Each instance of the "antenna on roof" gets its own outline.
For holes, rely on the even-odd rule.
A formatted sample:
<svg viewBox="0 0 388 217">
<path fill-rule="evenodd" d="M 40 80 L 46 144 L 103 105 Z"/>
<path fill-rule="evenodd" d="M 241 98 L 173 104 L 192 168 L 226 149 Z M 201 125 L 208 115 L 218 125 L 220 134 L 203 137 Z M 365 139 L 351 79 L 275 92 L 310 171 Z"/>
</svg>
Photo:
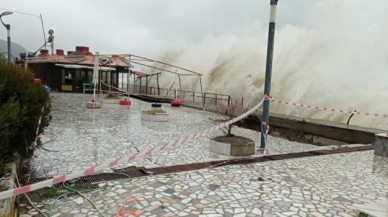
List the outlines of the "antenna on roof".
<svg viewBox="0 0 388 217">
<path fill-rule="evenodd" d="M 43 18 L 41 14 L 40 13 L 40 17 L 43 33 L 44 39 L 44 43 L 45 49 L 47 49 L 46 44 L 47 43 L 46 38 L 44 27 Z"/>
</svg>

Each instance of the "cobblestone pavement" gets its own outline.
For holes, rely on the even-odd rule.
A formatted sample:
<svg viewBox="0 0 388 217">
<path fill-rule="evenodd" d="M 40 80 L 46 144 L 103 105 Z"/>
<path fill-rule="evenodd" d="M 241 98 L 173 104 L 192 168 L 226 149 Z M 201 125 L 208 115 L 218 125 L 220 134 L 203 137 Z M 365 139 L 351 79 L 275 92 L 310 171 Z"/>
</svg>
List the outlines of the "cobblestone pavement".
<svg viewBox="0 0 388 217">
<path fill-rule="evenodd" d="M 186 216 L 215 217 L 230 216 L 243 217 L 264 216 L 268 217 L 277 216 L 340 216 L 344 217 L 356 216 L 356 204 L 369 204 L 370 202 L 387 199 L 388 187 L 388 159 L 374 158 L 373 151 L 365 151 L 353 153 L 322 156 L 244 165 L 235 165 L 182 173 L 154 176 L 143 178 L 135 178 L 124 184 L 115 186 L 109 190 L 99 191 L 87 194 L 96 204 L 105 216 L 114 216 L 121 204 L 134 197 L 138 197 L 139 201 L 129 204 L 125 209 L 135 211 L 140 216 Z M 54 216 L 66 217 L 99 216 L 89 203 L 80 197 L 72 197 L 59 200 L 53 210 Z M 37 214 L 36 211 L 31 210 L 25 217 Z M 40 205 L 45 210 L 49 209 L 50 204 Z M 52 201 L 43 201 L 47 203 Z"/>
<path fill-rule="evenodd" d="M 133 99 L 130 107 L 113 104 L 103 104 L 101 109 L 93 110 L 85 108 L 86 102 L 91 100 L 92 95 L 57 93 L 52 93 L 52 111 L 53 119 L 50 125 L 42 137 L 43 148 L 37 149 L 34 167 L 35 175 L 39 177 L 48 177 L 84 169 L 92 165 L 110 160 L 118 157 L 125 156 L 159 145 L 163 142 L 174 140 L 215 125 L 214 120 L 220 120 L 220 116 L 209 112 L 184 107 L 176 108 L 167 105 L 162 108 L 170 113 L 169 122 L 163 123 L 141 121 L 140 112 L 151 107 L 149 103 Z M 124 167 L 133 165 L 138 166 L 154 167 L 207 161 L 230 158 L 209 152 L 209 138 L 218 135 L 222 135 L 221 131 L 212 134 L 186 143 L 174 149 L 169 149 L 152 157 L 138 160 L 126 165 L 120 165 Z M 270 154 L 289 153 L 331 148 L 333 147 L 318 147 L 313 145 L 297 143 L 274 137 L 268 136 L 268 146 Z M 260 142 L 260 133 L 246 129 L 234 127 L 232 132 L 237 135 L 241 135 Z"/>
</svg>

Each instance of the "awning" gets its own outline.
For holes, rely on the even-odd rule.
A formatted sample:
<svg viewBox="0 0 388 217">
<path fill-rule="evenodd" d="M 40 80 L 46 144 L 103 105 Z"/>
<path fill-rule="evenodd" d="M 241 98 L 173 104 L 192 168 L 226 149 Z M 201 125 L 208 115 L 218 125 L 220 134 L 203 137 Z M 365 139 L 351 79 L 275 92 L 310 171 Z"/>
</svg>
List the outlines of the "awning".
<svg viewBox="0 0 388 217">
<path fill-rule="evenodd" d="M 138 71 L 132 71 L 132 73 L 136 75 L 140 78 L 142 77 L 146 77 L 150 75 L 147 73 L 142 72 Z"/>
<path fill-rule="evenodd" d="M 80 65 L 68 64 L 54 64 L 57 66 L 66 68 L 71 69 L 92 69 L 93 71 L 93 67 L 91 66 Z M 100 70 L 105 71 L 114 71 L 117 70 L 113 67 L 107 67 L 99 66 Z"/>
</svg>

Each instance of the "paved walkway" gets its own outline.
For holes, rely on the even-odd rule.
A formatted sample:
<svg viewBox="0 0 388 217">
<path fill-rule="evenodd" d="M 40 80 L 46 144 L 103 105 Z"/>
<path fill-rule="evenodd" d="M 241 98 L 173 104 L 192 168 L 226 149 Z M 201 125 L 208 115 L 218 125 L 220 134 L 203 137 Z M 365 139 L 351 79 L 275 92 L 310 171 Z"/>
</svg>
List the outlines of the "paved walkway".
<svg viewBox="0 0 388 217">
<path fill-rule="evenodd" d="M 372 151 L 332 155 L 324 156 L 245 165 L 236 165 L 196 171 L 134 179 L 123 185 L 116 186 L 109 190 L 95 192 L 87 195 L 93 200 L 106 216 L 113 216 L 122 203 L 137 196 L 140 200 L 129 205 L 126 209 L 134 211 L 141 216 L 187 216 L 214 217 L 231 216 L 244 217 L 263 216 L 267 217 L 278 216 L 341 216 L 345 217 L 356 216 L 356 204 L 368 204 L 373 201 L 386 199 L 388 191 L 388 160 L 374 159 Z M 79 197 L 65 198 L 58 202 L 54 210 L 55 216 L 65 217 L 99 216 L 87 201 Z M 30 214 L 36 213 L 30 210 Z M 48 209 L 49 205 L 44 206 Z"/>
<path fill-rule="evenodd" d="M 388 195 L 388 160 L 374 158 L 372 150 L 354 153 L 340 154 L 244 165 L 225 166 L 194 171 L 132 179 L 128 182 L 103 191 L 96 191 L 86 195 L 93 200 L 106 216 L 114 216 L 120 205 L 131 198 L 138 197 L 138 201 L 127 206 L 128 210 L 136 211 L 139 215 L 152 217 L 163 216 L 215 217 L 228 216 L 244 217 L 263 216 L 269 217 L 276 216 L 355 216 L 356 205 L 386 199 Z M 170 113 L 170 121 L 166 123 L 141 122 L 139 113 L 151 105 L 134 99 L 130 108 L 106 104 L 99 110 L 84 110 L 86 100 L 90 100 L 90 95 L 85 96 L 78 94 L 53 94 L 53 121 L 42 141 L 54 140 L 43 145 L 45 149 L 38 149 L 35 168 L 39 176 L 51 176 L 82 169 L 92 164 L 153 147 L 164 141 L 169 141 L 214 125 L 210 119 L 218 119 L 217 115 L 203 111 L 186 108 L 172 108 L 167 105 L 164 109 Z M 185 144 L 173 150 L 167 150 L 160 154 L 132 163 L 139 166 L 158 166 L 191 163 L 226 158 L 209 152 L 209 137 L 204 137 Z M 53 211 L 53 216 L 60 217 L 100 216 L 87 201 L 80 197 L 71 197 L 59 200 Z M 297 152 L 328 148 L 292 142 L 269 136 L 269 150 L 273 154 Z M 251 138 L 258 142 L 261 135 L 257 132 L 236 127 L 233 133 Z M 52 200 L 37 205 L 47 211 Z M 37 212 L 31 209 L 21 217 L 36 216 Z M 107 185 L 118 184 L 114 182 Z"/>
<path fill-rule="evenodd" d="M 166 123 L 147 122 L 141 121 L 140 116 L 141 111 L 151 108 L 150 103 L 132 99 L 132 107 L 121 106 L 114 104 L 103 104 L 102 108 L 97 110 L 85 109 L 86 102 L 91 100 L 92 95 L 57 93 L 52 93 L 52 111 L 53 119 L 51 124 L 42 137 L 44 148 L 36 150 L 36 158 L 34 166 L 35 175 L 41 177 L 48 177 L 84 169 L 92 165 L 120 157 L 130 155 L 139 150 L 145 150 L 162 144 L 162 142 L 171 141 L 215 125 L 214 120 L 220 120 L 220 116 L 209 112 L 184 107 L 176 108 L 166 105 L 163 109 L 170 113 L 170 121 Z M 170 149 L 146 159 L 140 159 L 130 164 L 119 166 L 126 167 L 133 165 L 138 166 L 154 167 L 210 161 L 230 158 L 209 152 L 209 138 L 218 135 L 222 135 L 221 130 L 212 135 L 203 137 L 184 144 L 174 149 Z M 270 154 L 289 153 L 331 148 L 333 147 L 319 147 L 312 145 L 293 142 L 278 138 L 269 136 L 268 141 Z M 259 143 L 260 139 L 260 132 L 234 127 L 232 133 L 248 137 Z"/>
</svg>

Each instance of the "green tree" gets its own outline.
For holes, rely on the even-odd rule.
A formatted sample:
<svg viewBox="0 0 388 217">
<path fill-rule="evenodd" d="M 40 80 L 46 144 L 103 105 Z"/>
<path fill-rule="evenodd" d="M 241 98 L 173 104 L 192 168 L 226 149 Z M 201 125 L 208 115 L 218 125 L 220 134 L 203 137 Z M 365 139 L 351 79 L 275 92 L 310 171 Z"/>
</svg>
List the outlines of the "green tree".
<svg viewBox="0 0 388 217">
<path fill-rule="evenodd" d="M 43 115 L 46 116 L 50 113 L 49 97 L 43 86 L 34 82 L 34 77 L 31 71 L 22 69 L 6 63 L 2 61 L 0 64 L 0 143 L 0 161 L 12 157 L 14 153 L 18 153 L 25 155 L 35 139 L 35 133 L 38 120 L 41 114 L 42 105 L 45 105 L 45 111 Z M 41 126 L 44 127 L 44 123 L 42 122 Z"/>
</svg>

